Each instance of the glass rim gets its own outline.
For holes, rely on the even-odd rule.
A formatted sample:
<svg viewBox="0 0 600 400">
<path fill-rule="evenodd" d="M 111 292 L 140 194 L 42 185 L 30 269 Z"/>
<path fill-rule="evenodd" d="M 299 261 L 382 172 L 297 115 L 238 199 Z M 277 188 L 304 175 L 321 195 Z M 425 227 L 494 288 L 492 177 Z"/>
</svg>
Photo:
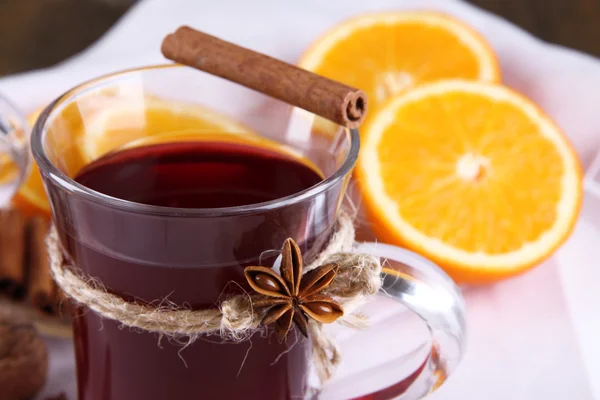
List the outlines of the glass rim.
<svg viewBox="0 0 600 400">
<path fill-rule="evenodd" d="M 79 196 L 98 204 L 126 211 L 143 214 L 185 217 L 206 217 L 229 216 L 244 214 L 255 214 L 276 209 L 300 202 L 314 197 L 330 188 L 346 176 L 352 169 L 357 161 L 360 144 L 360 137 L 357 129 L 343 127 L 350 132 L 350 149 L 342 165 L 330 176 L 315 185 L 296 193 L 269 201 L 233 207 L 205 208 L 186 208 L 151 205 L 122 199 L 93 190 L 79 183 L 64 173 L 52 163 L 47 156 L 42 142 L 44 130 L 48 118 L 57 107 L 78 93 L 109 79 L 154 69 L 173 68 L 190 68 L 179 64 L 158 64 L 121 70 L 94 78 L 75 86 L 62 94 L 49 104 L 41 113 L 33 127 L 30 140 L 32 153 L 41 173 L 45 175 L 52 181 L 71 194 Z"/>
</svg>

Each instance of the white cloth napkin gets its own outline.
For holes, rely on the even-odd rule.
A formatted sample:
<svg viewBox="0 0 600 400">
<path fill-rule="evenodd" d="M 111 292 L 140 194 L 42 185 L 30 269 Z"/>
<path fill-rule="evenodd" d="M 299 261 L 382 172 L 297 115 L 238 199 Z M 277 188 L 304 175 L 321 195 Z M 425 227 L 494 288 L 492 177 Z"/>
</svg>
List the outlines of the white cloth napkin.
<svg viewBox="0 0 600 400">
<path fill-rule="evenodd" d="M 596 59 L 568 49 L 547 45 L 505 21 L 466 4 L 452 0 L 373 0 L 369 2 L 355 0 L 335 1 L 309 0 L 289 2 L 271 0 L 200 2 L 188 0 L 146 0 L 139 3 L 100 40 L 84 52 L 53 68 L 0 79 L 0 91 L 24 110 L 31 110 L 81 81 L 122 68 L 164 62 L 158 48 L 164 35 L 185 23 L 239 44 L 294 62 L 316 37 L 337 22 L 365 11 L 412 8 L 441 10 L 458 16 L 471 24 L 490 41 L 500 57 L 505 82 L 530 97 L 552 116 L 571 138 L 585 165 L 589 163 L 600 144 L 600 120 L 597 109 L 600 97 L 600 63 Z M 600 377 L 599 347 L 592 339 L 588 302 L 600 300 L 592 285 L 586 284 L 586 268 L 591 269 L 594 258 L 584 256 L 590 245 L 600 250 L 598 230 L 582 221 L 571 239 L 556 256 L 530 273 L 496 285 L 468 288 L 465 293 L 469 314 L 469 346 L 463 362 L 456 373 L 431 399 L 570 399 L 585 400 L 600 396 L 600 385 L 589 377 Z M 47 339 L 51 349 L 51 371 L 45 394 L 67 391 L 71 399 L 76 398 L 72 348 L 69 342 Z"/>
</svg>

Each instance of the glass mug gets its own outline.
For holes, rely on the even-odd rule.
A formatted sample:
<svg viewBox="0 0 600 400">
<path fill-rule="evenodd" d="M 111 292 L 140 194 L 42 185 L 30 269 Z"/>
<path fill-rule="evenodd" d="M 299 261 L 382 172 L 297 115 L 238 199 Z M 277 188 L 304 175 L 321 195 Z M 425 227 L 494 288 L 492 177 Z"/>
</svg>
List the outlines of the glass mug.
<svg viewBox="0 0 600 400">
<path fill-rule="evenodd" d="M 243 267 L 249 265 L 272 265 L 278 253 L 284 240 L 290 236 L 301 246 L 306 263 L 313 259 L 329 240 L 344 201 L 359 148 L 359 132 L 329 123 L 314 115 L 222 79 L 181 66 L 168 65 L 136 69 L 108 75 L 83 84 L 65 93 L 44 110 L 32 131 L 31 150 L 41 172 L 52 209 L 54 222 L 64 249 L 82 273 L 100 280 L 112 292 L 132 301 L 155 302 L 162 299 L 199 309 L 214 306 L 231 282 L 243 284 Z M 104 319 L 80 306 L 72 316 L 79 398 L 83 400 L 201 398 L 246 399 L 339 398 L 419 398 L 436 389 L 457 366 L 465 346 L 465 304 L 456 286 L 441 270 L 426 259 L 396 246 L 361 242 L 355 250 L 385 258 L 388 273 L 383 275 L 382 297 L 393 298 L 425 322 L 430 337 L 422 336 L 420 349 L 387 364 L 376 366 L 352 378 L 351 391 L 346 384 L 338 391 L 326 388 L 318 395 L 308 389 L 311 379 L 310 340 L 300 339 L 278 341 L 274 337 L 255 334 L 248 342 L 224 344 L 218 336 L 205 337 L 185 348 L 166 339 L 159 342 L 156 334 L 123 328 L 116 321 Z M 85 150 L 96 144 L 100 127 L 109 131 L 112 151 L 137 139 L 118 126 L 103 126 L 97 115 L 126 110 L 128 117 L 125 126 L 152 129 L 153 120 L 146 110 L 151 98 L 167 101 L 200 105 L 231 116 L 261 136 L 281 144 L 313 163 L 325 176 L 321 182 L 301 192 L 271 201 L 234 207 L 210 208 L 172 208 L 131 202 L 99 193 L 76 182 L 73 178 L 80 169 L 101 155 Z M 377 380 L 374 388 L 373 377 L 394 370 L 393 364 L 415 365 L 405 374 Z M 377 343 L 365 341 L 360 347 L 377 349 Z M 401 312 L 393 318 L 404 319 L 408 313 Z"/>
<path fill-rule="evenodd" d="M 0 207 L 6 205 L 14 192 L 22 182 L 26 174 L 29 161 L 28 140 L 27 134 L 30 132 L 30 128 L 16 107 L 4 97 L 0 96 Z"/>
</svg>

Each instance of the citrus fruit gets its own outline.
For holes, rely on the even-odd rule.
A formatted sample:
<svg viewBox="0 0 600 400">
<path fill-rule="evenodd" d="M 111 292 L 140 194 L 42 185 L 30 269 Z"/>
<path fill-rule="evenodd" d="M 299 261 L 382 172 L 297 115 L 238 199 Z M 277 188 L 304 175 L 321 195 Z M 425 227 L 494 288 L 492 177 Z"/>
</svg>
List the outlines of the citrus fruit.
<svg viewBox="0 0 600 400">
<path fill-rule="evenodd" d="M 382 240 L 410 248 L 434 260 L 459 282 L 485 283 L 523 272 L 549 256 L 568 236 L 577 218 L 582 195 L 581 170 L 577 156 L 561 130 L 529 100 L 508 88 L 494 84 L 456 80 L 447 80 L 423 85 L 389 100 L 363 130 L 364 139 L 357 167 L 356 177 L 363 196 L 365 209 L 375 231 Z"/>
<path fill-rule="evenodd" d="M 251 129 L 229 118 L 214 111 L 201 106 L 164 100 L 148 96 L 142 101 L 117 100 L 110 106 L 104 108 L 85 119 L 85 131 L 81 138 L 81 149 L 88 162 L 97 158 L 134 140 L 159 134 L 172 133 L 193 129 L 196 134 L 213 134 L 221 132 L 236 133 L 252 133 Z"/>
<path fill-rule="evenodd" d="M 65 107 L 49 126 L 48 140 L 56 142 L 55 148 L 60 149 L 61 153 L 56 161 L 60 169 L 73 176 L 85 165 L 110 151 L 118 149 L 132 142 L 156 135 L 163 135 L 154 142 L 183 140 L 190 134 L 216 134 L 220 132 L 227 132 L 240 135 L 253 133 L 249 128 L 209 109 L 199 106 L 164 100 L 155 97 L 147 96 L 142 101 L 124 96 L 108 95 L 84 98 Z M 39 170 L 33 162 L 28 175 L 12 200 L 13 205 L 27 214 L 51 214 Z M 32 115 L 29 123 L 34 122 L 38 115 Z M 152 144 L 150 139 L 147 144 Z"/>
<path fill-rule="evenodd" d="M 39 215 L 50 216 L 51 212 L 50 207 L 45 192 L 40 172 L 35 163 L 31 163 L 28 174 L 20 187 L 12 199 L 11 202 L 14 207 L 22 211 L 24 215 L 28 216 Z"/>
<path fill-rule="evenodd" d="M 410 12 L 391 12 L 359 16 L 342 23 L 323 35 L 302 57 L 298 64 L 301 67 L 365 91 L 368 96 L 371 115 L 387 98 L 422 83 L 448 78 L 455 78 L 495 82 L 500 81 L 500 71 L 497 59 L 486 40 L 466 24 L 450 16 L 434 12 L 414 11 Z"/>
<path fill-rule="evenodd" d="M 0 185 L 8 183 L 14 180 L 17 176 L 19 171 L 17 165 L 13 162 L 11 157 L 7 154 L 0 154 Z"/>
<path fill-rule="evenodd" d="M 19 169 L 16 163 L 14 162 L 12 157 L 9 153 L 8 145 L 0 142 L 0 185 L 2 185 L 14 182 L 18 177 L 19 173 Z M 11 121 L 9 118 L 9 123 L 15 122 L 14 128 L 17 128 L 12 132 L 13 138 L 23 146 L 28 138 L 24 130 L 19 128 L 19 121 Z M 32 114 L 33 119 L 28 117 L 28 123 L 30 124 L 34 123 L 39 111 Z"/>
<path fill-rule="evenodd" d="M 226 132 L 207 132 L 200 135 L 195 129 L 171 132 L 158 133 L 154 135 L 141 137 L 131 141 L 117 148 L 118 150 L 122 150 L 136 147 L 153 145 L 172 142 L 206 141 L 245 142 L 247 137 L 251 137 L 254 135 L 249 135 Z"/>
<path fill-rule="evenodd" d="M 50 216 L 51 211 L 46 196 L 40 173 L 34 161 L 30 157 L 30 165 L 26 176 L 11 201 L 12 205 L 23 212 L 26 216 L 37 215 L 41 215 Z M 39 109 L 28 115 L 27 121 L 32 128 L 43 109 Z"/>
</svg>

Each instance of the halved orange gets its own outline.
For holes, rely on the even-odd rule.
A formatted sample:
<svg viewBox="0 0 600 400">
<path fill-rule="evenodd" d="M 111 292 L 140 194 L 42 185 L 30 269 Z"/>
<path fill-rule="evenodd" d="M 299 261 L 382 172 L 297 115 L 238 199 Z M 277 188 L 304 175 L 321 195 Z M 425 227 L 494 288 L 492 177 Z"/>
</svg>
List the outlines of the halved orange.
<svg viewBox="0 0 600 400">
<path fill-rule="evenodd" d="M 485 39 L 469 26 L 453 17 L 439 13 L 421 11 L 393 12 L 363 15 L 344 22 L 324 34 L 301 58 L 298 66 L 363 90 L 368 94 L 371 115 L 389 97 L 426 82 L 449 78 L 455 78 L 494 82 L 500 81 L 500 68 L 493 51 Z"/>
<path fill-rule="evenodd" d="M 410 248 L 434 260 L 459 282 L 483 283 L 514 275 L 524 271 L 550 256 L 571 232 L 579 212 L 582 195 L 582 176 L 579 161 L 567 138 L 551 120 L 529 100 L 509 89 L 499 85 L 457 80 L 448 80 L 423 85 L 389 100 L 364 129 L 364 139 L 357 167 L 356 177 L 363 196 L 365 209 L 375 231 L 382 240 Z"/>
</svg>

